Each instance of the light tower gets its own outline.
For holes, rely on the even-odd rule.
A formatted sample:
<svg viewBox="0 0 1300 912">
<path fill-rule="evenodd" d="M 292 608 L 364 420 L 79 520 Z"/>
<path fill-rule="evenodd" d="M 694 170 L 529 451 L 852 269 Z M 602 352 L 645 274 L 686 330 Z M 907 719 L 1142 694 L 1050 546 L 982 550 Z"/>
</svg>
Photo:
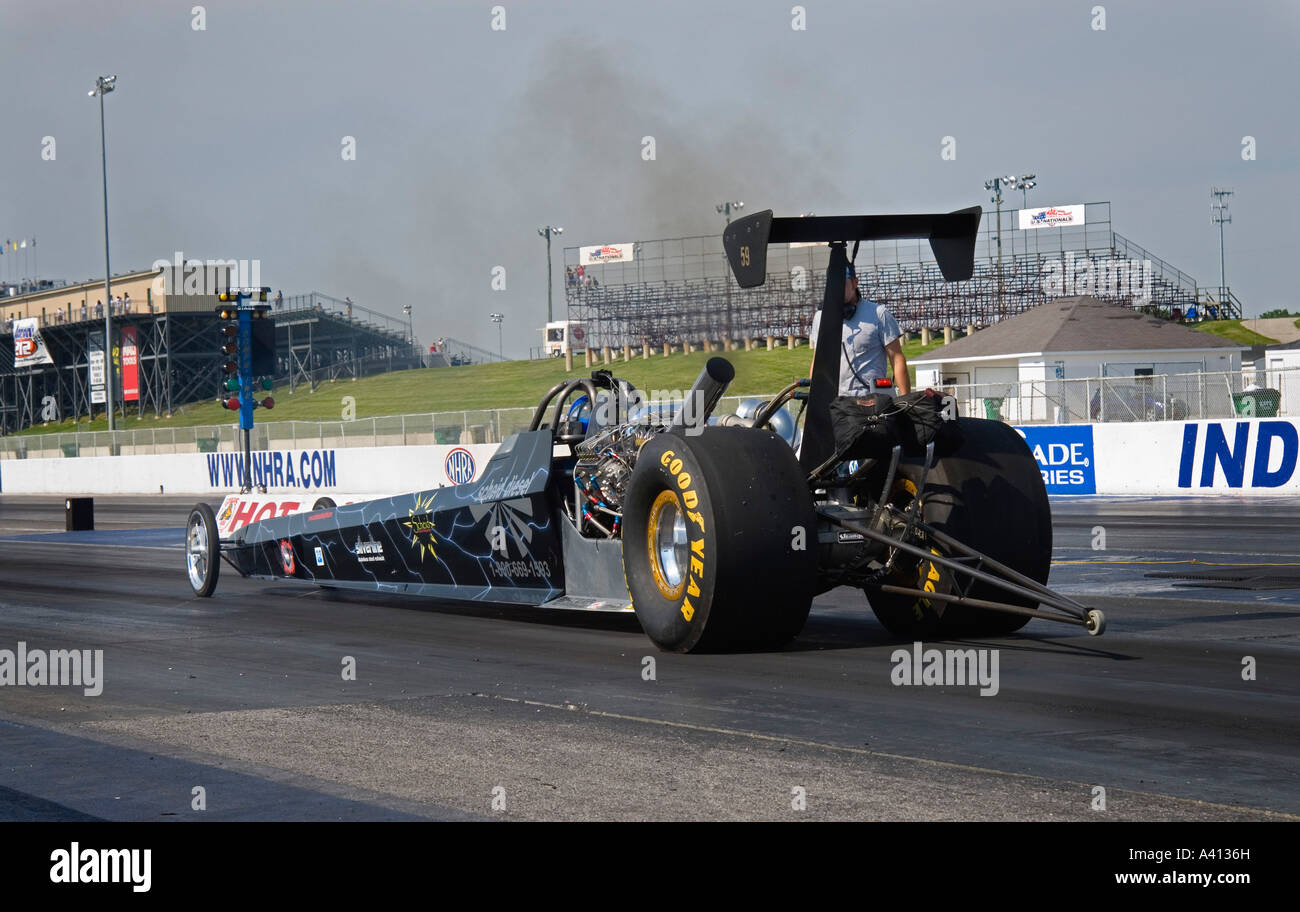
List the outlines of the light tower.
<svg viewBox="0 0 1300 912">
<path fill-rule="evenodd" d="M 104 96 L 115 90 L 116 75 L 96 77 L 94 88 L 87 93 L 91 97 L 99 97 L 101 118 L 101 157 L 103 192 L 105 246 L 105 295 L 104 302 L 105 336 L 104 346 L 105 358 L 105 379 L 107 428 L 111 433 L 114 429 L 114 403 L 112 371 L 110 362 L 112 347 L 111 324 L 111 312 L 112 308 L 107 195 L 105 125 L 104 114 Z"/>
<path fill-rule="evenodd" d="M 489 314 L 489 317 L 492 322 L 498 325 L 499 345 L 499 359 L 504 361 L 503 355 L 502 336 L 502 326 L 504 318 L 503 314 L 494 312 Z"/>
<path fill-rule="evenodd" d="M 989 200 L 995 203 L 996 211 L 997 273 L 998 286 L 997 293 L 997 312 L 999 319 L 1004 315 L 1001 226 L 1001 206 L 1003 199 L 1002 193 L 1003 187 L 1013 187 L 1017 181 L 1016 177 L 1008 175 L 1003 177 L 996 177 L 985 181 L 985 189 L 994 191 L 994 196 Z"/>
</svg>

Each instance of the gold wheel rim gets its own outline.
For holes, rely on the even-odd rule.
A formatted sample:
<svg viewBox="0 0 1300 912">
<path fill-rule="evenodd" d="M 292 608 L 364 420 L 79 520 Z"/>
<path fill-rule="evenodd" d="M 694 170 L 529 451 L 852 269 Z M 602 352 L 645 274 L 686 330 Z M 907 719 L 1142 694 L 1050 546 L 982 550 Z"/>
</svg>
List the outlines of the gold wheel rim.
<svg viewBox="0 0 1300 912">
<path fill-rule="evenodd" d="M 685 571 L 689 547 L 685 527 L 685 518 L 676 494 L 670 490 L 665 490 L 660 493 L 651 506 L 647 524 L 647 546 L 650 569 L 656 586 L 662 596 L 669 601 L 676 601 L 681 597 L 685 587 L 686 575 Z"/>
</svg>

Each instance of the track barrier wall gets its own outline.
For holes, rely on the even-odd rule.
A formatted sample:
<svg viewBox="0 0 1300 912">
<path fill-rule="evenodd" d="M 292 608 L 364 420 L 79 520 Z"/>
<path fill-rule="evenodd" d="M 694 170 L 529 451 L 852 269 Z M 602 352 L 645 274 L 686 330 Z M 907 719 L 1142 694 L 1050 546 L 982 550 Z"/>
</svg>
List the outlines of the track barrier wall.
<svg viewBox="0 0 1300 912">
<path fill-rule="evenodd" d="M 1055 425 L 1031 425 L 1016 427 L 1036 454 L 1049 494 L 1163 495 L 1221 494 L 1248 495 L 1300 494 L 1300 422 L 1293 419 L 1250 419 L 1173 422 Z"/>
<path fill-rule="evenodd" d="M 254 450 L 250 466 L 255 484 L 266 484 L 267 493 L 312 496 L 339 493 L 380 495 L 464 483 L 478 478 L 497 444 L 447 445 Z M 243 453 L 212 453 L 7 460 L 0 466 L 0 493 L 103 494 L 194 494 L 217 498 L 239 489 L 243 463 Z"/>
<path fill-rule="evenodd" d="M 1157 495 L 1228 494 L 1237 495 L 1300 494 L 1300 421 L 1289 419 L 1246 418 L 1213 420 L 1017 426 L 1038 461 L 1050 494 Z M 387 494 L 462 483 L 478 477 L 497 444 L 442 445 L 254 450 L 252 467 L 255 483 L 265 483 L 271 494 L 314 496 L 344 492 L 350 495 Z M 201 453 L 10 460 L 0 461 L 0 493 L 59 494 L 191 494 L 217 497 L 238 490 L 242 453 Z"/>
</svg>

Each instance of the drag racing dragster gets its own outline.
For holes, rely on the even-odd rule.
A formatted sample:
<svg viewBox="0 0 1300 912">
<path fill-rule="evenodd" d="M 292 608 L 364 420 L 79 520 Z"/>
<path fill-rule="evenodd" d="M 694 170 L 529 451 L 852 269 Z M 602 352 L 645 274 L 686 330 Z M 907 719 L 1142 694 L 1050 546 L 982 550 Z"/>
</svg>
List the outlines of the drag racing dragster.
<svg viewBox="0 0 1300 912">
<path fill-rule="evenodd" d="M 405 594 L 458 603 L 485 602 L 580 610 L 633 611 L 646 634 L 663 651 L 775 649 L 800 633 L 815 595 L 839 586 L 857 587 L 884 627 L 899 638 L 1002 635 L 1037 617 L 1102 633 L 1104 616 L 1046 587 L 1052 548 L 1051 514 L 1039 466 L 1020 434 L 1001 422 L 963 417 L 933 390 L 860 403 L 870 432 L 851 458 L 835 433 L 840 347 L 816 347 L 811 377 L 794 381 L 776 396 L 723 417 L 712 414 L 735 372 L 727 359 L 712 356 L 682 403 L 645 403 L 633 385 L 604 371 L 560 382 L 541 398 L 527 430 L 506 438 L 474 482 L 342 505 L 324 501 L 309 511 L 253 522 L 220 540 L 210 506 L 195 505 L 187 522 L 186 562 L 191 586 L 200 597 L 213 594 L 223 561 L 245 577 L 298 581 L 332 589 Z M 839 338 L 849 241 L 926 237 L 946 281 L 970 278 L 981 209 L 933 215 L 774 218 L 769 210 L 732 222 L 723 237 L 728 260 L 741 288 L 763 284 L 768 243 L 816 241 L 830 244 L 821 338 Z M 790 409 L 802 411 L 801 434 Z"/>
</svg>

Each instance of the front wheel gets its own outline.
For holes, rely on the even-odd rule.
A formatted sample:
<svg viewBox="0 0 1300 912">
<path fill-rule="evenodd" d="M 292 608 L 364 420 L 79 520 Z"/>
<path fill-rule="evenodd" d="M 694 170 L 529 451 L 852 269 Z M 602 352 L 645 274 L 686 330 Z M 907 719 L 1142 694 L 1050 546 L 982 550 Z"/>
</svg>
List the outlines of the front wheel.
<svg viewBox="0 0 1300 912">
<path fill-rule="evenodd" d="M 198 597 L 210 597 L 218 581 L 220 565 L 219 538 L 213 509 L 207 503 L 199 503 L 192 509 L 187 523 L 186 554 L 188 577 L 193 590 Z"/>
<path fill-rule="evenodd" d="M 808 615 L 816 581 L 816 516 L 807 483 L 790 446 L 770 431 L 747 428 L 706 427 L 701 435 L 659 434 L 642 447 L 624 500 L 623 555 L 626 582 L 638 620 L 651 640 L 662 650 L 676 652 L 779 647 L 799 633 Z"/>
</svg>

